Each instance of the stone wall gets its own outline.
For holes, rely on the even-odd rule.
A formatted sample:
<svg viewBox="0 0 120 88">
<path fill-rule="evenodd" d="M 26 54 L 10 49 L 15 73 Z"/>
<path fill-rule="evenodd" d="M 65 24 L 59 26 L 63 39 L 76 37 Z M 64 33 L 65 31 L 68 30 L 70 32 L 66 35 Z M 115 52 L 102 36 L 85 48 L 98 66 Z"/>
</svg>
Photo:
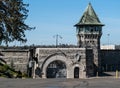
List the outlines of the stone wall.
<svg viewBox="0 0 120 88">
<path fill-rule="evenodd" d="M 86 71 L 88 76 L 95 76 L 95 68 L 94 63 L 95 65 L 94 60 L 93 50 L 92 49 L 88 49 L 87 51 L 86 49 Z"/>
<path fill-rule="evenodd" d="M 116 71 L 117 69 L 120 70 L 120 50 L 101 50 L 101 56 L 102 70 L 105 71 Z"/>
<path fill-rule="evenodd" d="M 93 53 L 92 49 L 78 48 L 36 48 L 35 53 L 36 54 L 38 54 L 38 66 L 41 70 L 41 71 L 40 75 L 42 72 L 42 78 L 46 78 L 46 70 L 49 64 L 53 62 L 54 61 L 63 61 L 61 62 L 65 63 L 67 70 L 67 76 L 65 77 L 70 78 L 74 78 L 74 71 L 76 67 L 79 68 L 79 78 L 85 78 L 87 75 L 92 76 L 94 72 L 92 71 L 94 71 L 93 62 Z M 29 49 L 17 48 L 2 48 L 1 50 L 0 48 L 0 52 L 1 56 L 0 57 L 4 59 L 7 63 L 7 64 L 11 66 L 12 64 L 13 66 L 16 71 L 17 71 L 21 70 L 19 71 L 25 72 L 27 71 L 27 67 L 30 57 L 31 53 L 30 55 L 30 51 Z"/>
<path fill-rule="evenodd" d="M 27 66 L 29 58 L 29 50 L 27 49 L 23 49 L 11 48 L 13 49 L 7 48 L 2 48 L 1 50 L 0 48 L 0 52 L 1 56 L 0 57 L 4 59 L 10 67 L 12 64 L 12 66 L 16 71 L 20 71 L 19 70 L 23 72 L 26 72 L 27 70 Z"/>
<path fill-rule="evenodd" d="M 38 54 L 39 66 L 41 67 L 42 64 L 45 60 L 46 59 L 50 56 L 56 54 L 63 54 L 67 56 L 67 58 L 72 59 L 70 60 L 75 60 L 76 58 L 75 59 L 76 54 L 79 54 L 83 60 L 84 59 L 86 58 L 85 53 L 85 48 L 37 48 L 36 50 L 36 54 Z"/>
</svg>

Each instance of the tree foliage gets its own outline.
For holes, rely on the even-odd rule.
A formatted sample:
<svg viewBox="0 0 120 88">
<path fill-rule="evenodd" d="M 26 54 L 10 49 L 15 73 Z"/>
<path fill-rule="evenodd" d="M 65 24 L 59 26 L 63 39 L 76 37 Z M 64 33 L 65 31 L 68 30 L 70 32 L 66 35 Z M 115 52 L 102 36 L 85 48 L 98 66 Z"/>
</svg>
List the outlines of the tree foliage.
<svg viewBox="0 0 120 88">
<path fill-rule="evenodd" d="M 27 40 L 25 36 L 25 31 L 28 30 L 35 29 L 31 27 L 28 26 L 30 25 L 25 24 L 25 21 L 28 15 L 27 12 L 28 14 L 28 10 L 25 8 L 29 5 L 28 4 L 24 4 L 23 1 L 24 0 L 1 0 L 0 3 L 0 43 L 4 43 L 8 44 L 10 42 L 17 40 L 17 41 L 26 42 Z"/>
</svg>

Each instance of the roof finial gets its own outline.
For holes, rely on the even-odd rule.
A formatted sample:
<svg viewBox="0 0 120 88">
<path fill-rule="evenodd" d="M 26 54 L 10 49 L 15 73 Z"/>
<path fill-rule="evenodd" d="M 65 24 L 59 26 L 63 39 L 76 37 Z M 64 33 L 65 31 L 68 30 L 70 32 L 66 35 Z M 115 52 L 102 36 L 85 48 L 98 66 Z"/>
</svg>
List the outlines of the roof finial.
<svg viewBox="0 0 120 88">
<path fill-rule="evenodd" d="M 89 0 L 89 5 L 91 5 L 91 2 Z"/>
</svg>

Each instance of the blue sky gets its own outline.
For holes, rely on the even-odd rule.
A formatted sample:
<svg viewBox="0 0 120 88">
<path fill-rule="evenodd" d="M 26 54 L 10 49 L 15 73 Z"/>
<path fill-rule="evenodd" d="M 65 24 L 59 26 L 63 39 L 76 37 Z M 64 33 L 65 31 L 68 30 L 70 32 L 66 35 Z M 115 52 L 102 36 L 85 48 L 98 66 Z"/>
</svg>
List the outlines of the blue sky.
<svg viewBox="0 0 120 88">
<path fill-rule="evenodd" d="M 108 44 L 108 38 L 111 45 L 112 44 L 120 44 L 120 39 L 119 41 L 120 35 L 120 9 L 119 11 L 120 5 L 120 0 L 24 0 L 24 2 L 29 4 L 28 10 L 29 8 L 28 18 L 26 19 L 26 23 L 33 27 L 36 27 L 36 29 L 31 31 L 27 31 L 26 34 L 26 36 L 28 40 L 25 45 L 33 45 L 31 44 L 39 45 L 43 45 L 43 44 L 47 45 L 51 45 L 55 44 L 55 38 L 52 37 L 57 34 L 58 34 L 62 36 L 64 38 L 60 39 L 59 38 L 59 43 L 66 44 L 77 44 L 76 31 L 75 27 L 73 25 L 77 23 L 81 17 L 87 6 L 90 1 L 101 22 L 106 25 L 103 28 L 103 34 L 101 40 L 101 44 Z M 107 34 L 110 34 L 109 39 L 107 35 Z M 12 43 L 15 44 L 15 43 L 16 42 Z"/>
</svg>

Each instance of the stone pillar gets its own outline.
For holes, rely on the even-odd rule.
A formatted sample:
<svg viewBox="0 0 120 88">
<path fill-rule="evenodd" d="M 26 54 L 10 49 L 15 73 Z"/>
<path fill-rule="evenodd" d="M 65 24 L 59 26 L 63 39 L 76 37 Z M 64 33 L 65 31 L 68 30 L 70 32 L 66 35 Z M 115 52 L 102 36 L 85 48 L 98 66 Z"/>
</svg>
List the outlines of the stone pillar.
<svg viewBox="0 0 120 88">
<path fill-rule="evenodd" d="M 36 62 L 34 61 L 32 61 L 32 78 L 35 78 L 35 74 L 36 66 Z"/>
<path fill-rule="evenodd" d="M 67 78 L 74 78 L 74 68 L 71 66 L 66 69 L 67 71 Z"/>
</svg>

